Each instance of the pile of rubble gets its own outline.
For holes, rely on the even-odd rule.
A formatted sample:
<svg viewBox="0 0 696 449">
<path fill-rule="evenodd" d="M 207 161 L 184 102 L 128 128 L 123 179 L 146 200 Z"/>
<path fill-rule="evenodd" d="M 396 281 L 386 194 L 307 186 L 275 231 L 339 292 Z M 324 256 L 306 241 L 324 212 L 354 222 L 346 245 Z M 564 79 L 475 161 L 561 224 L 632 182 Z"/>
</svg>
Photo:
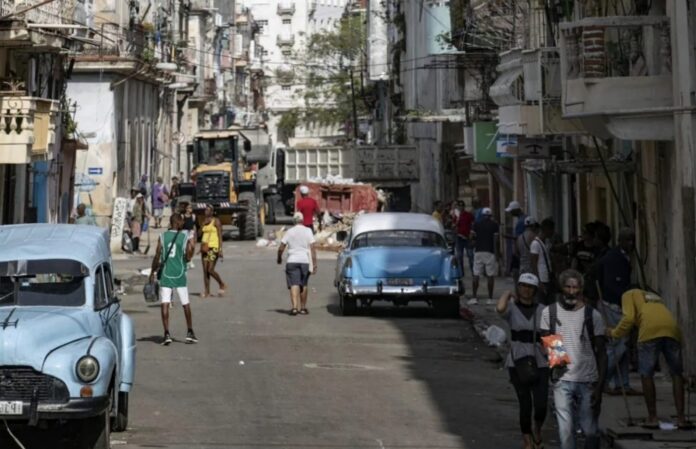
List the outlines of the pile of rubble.
<svg viewBox="0 0 696 449">
<path fill-rule="evenodd" d="M 318 250 L 339 252 L 343 247 L 343 243 L 338 241 L 337 232 L 344 231 L 349 235 L 353 220 L 361 213 L 350 213 L 339 216 L 332 215 L 326 212 L 322 218 L 322 224 L 321 229 L 315 235 Z M 262 247 L 274 248 L 278 247 L 283 236 L 286 231 L 286 227 L 281 227 L 279 230 L 269 232 L 266 238 L 257 239 L 256 247 Z"/>
</svg>

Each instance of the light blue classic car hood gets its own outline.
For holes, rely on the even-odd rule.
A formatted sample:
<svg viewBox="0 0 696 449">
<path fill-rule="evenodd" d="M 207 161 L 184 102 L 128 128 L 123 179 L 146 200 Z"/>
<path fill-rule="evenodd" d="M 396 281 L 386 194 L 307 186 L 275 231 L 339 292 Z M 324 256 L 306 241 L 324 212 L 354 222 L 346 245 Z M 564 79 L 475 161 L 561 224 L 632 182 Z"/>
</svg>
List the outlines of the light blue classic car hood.
<svg viewBox="0 0 696 449">
<path fill-rule="evenodd" d="M 92 334 L 84 324 L 84 318 L 77 317 L 83 312 L 79 308 L 71 309 L 52 307 L 0 307 L 0 365 L 30 366 L 37 370 L 41 370 L 44 360 L 50 351 L 71 342 L 87 337 Z"/>
<path fill-rule="evenodd" d="M 369 278 L 387 278 L 391 277 L 402 278 L 428 278 L 432 276 L 440 277 L 442 273 L 442 262 L 447 253 L 446 249 L 427 247 L 397 247 L 377 249 L 373 248 L 364 248 L 353 251 L 351 256 L 356 262 L 362 275 Z"/>
</svg>

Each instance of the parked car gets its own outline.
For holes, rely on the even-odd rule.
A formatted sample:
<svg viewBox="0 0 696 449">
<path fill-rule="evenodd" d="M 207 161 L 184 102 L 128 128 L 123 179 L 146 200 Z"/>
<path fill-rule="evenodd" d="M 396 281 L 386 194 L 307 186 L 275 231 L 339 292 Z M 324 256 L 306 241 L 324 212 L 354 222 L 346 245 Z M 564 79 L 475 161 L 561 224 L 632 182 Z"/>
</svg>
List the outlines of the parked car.
<svg viewBox="0 0 696 449">
<path fill-rule="evenodd" d="M 335 282 L 340 298 L 340 307 L 343 315 L 352 315 L 357 311 L 358 303 L 362 306 L 369 306 L 375 301 L 389 301 L 397 305 L 405 305 L 413 301 L 424 301 L 433 307 L 438 316 L 457 316 L 459 312 L 459 298 L 464 292 L 461 269 L 447 245 L 442 224 L 429 215 L 412 213 L 369 213 L 358 216 L 353 223 L 350 235 L 338 237 L 346 242 L 344 250 L 338 255 Z"/>
<path fill-rule="evenodd" d="M 136 344 L 133 323 L 123 311 L 114 290 L 113 273 L 108 231 L 95 226 L 32 224 L 26 225 L 0 226 L 0 344 L 0 418 L 11 426 L 24 427 L 78 420 L 79 431 L 74 434 L 80 439 L 71 447 L 109 449 L 110 430 L 123 431 L 127 428 L 129 395 L 134 381 Z"/>
</svg>

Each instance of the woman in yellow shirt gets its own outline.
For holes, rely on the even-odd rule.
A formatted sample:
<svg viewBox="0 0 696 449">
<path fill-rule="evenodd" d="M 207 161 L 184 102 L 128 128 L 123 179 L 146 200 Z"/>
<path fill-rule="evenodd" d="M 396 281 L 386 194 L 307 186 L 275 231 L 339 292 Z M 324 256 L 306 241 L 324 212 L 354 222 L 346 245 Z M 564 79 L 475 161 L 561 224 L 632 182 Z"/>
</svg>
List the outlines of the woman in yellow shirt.
<svg viewBox="0 0 696 449">
<path fill-rule="evenodd" d="M 687 421 L 684 414 L 684 395 L 683 366 L 681 350 L 681 333 L 674 317 L 658 295 L 649 291 L 638 289 L 632 289 L 622 294 L 622 318 L 615 328 L 607 328 L 607 335 L 614 338 L 620 338 L 628 334 L 634 325 L 638 327 L 638 351 L 639 367 L 645 400 L 648 411 L 648 417 L 642 426 L 653 430 L 659 428 L 656 406 L 656 394 L 654 380 L 654 369 L 660 353 L 665 357 L 673 382 L 673 392 L 679 428 L 685 430 L 694 428 L 693 424 Z"/>
<path fill-rule="evenodd" d="M 213 215 L 213 206 L 207 205 L 205 211 L 205 216 L 203 225 L 201 229 L 202 233 L 202 237 L 200 247 L 200 251 L 202 255 L 202 262 L 204 282 L 204 293 L 200 296 L 204 298 L 210 296 L 210 277 L 214 278 L 218 282 L 219 288 L 218 296 L 224 296 L 227 287 L 215 269 L 218 259 L 223 259 L 222 242 L 222 228 L 220 220 Z"/>
</svg>

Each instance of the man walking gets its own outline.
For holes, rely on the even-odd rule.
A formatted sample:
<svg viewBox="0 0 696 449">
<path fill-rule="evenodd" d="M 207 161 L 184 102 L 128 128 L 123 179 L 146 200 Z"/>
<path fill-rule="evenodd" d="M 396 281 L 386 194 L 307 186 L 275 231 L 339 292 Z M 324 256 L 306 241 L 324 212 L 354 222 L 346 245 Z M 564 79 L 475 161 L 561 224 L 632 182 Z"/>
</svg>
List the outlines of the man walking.
<svg viewBox="0 0 696 449">
<path fill-rule="evenodd" d="M 161 220 L 163 215 L 163 211 L 165 206 L 168 201 L 168 197 L 169 193 L 166 187 L 163 183 L 163 179 L 160 177 L 156 177 L 156 183 L 152 187 L 152 200 L 153 214 L 155 218 L 155 228 L 159 228 L 161 225 Z"/>
<path fill-rule="evenodd" d="M 490 208 L 484 208 L 482 211 L 482 220 L 474 224 L 472 234 L 475 239 L 475 247 L 473 273 L 473 298 L 476 299 L 479 285 L 479 279 L 481 274 L 485 274 L 487 278 L 488 298 L 492 299 L 494 289 L 495 277 L 498 273 L 497 254 L 496 248 L 497 244 L 497 237 L 499 233 L 499 224 L 492 220 L 492 212 Z"/>
<path fill-rule="evenodd" d="M 532 265 L 532 260 L 530 251 L 532 243 L 539 233 L 539 225 L 537 221 L 534 217 L 527 217 L 525 220 L 525 231 L 517 238 L 515 246 L 515 252 L 520 261 L 519 266 L 519 273 L 513 273 L 516 281 L 520 275 L 526 273 L 534 273 Z"/>
<path fill-rule="evenodd" d="M 87 225 L 91 225 L 96 226 L 97 224 L 93 216 L 86 214 L 86 206 L 84 203 L 80 203 L 77 207 L 76 212 L 77 210 L 77 215 L 75 219 L 75 224 Z"/>
<path fill-rule="evenodd" d="M 570 362 L 562 367 L 554 367 L 551 374 L 553 394 L 561 449 L 576 449 L 575 431 L 577 423 L 585 435 L 585 449 L 600 449 L 600 437 L 598 429 L 598 418 L 601 408 L 601 400 L 607 365 L 605 342 L 605 326 L 600 314 L 585 302 L 582 295 L 583 287 L 583 276 L 575 270 L 570 269 L 563 272 L 559 277 L 562 290 L 557 302 L 546 307 L 542 312 L 540 328 L 542 333 L 561 334 Z"/>
<path fill-rule="evenodd" d="M 525 218 L 527 217 L 524 213 L 519 202 L 515 200 L 510 202 L 505 211 L 510 214 L 517 219 L 514 228 L 514 236 L 512 237 L 517 237 L 523 233 L 525 229 Z"/>
<path fill-rule="evenodd" d="M 294 226 L 283 235 L 277 255 L 277 263 L 282 265 L 282 256 L 287 247 L 288 253 L 286 264 L 286 279 L 291 299 L 292 307 L 290 315 L 295 316 L 299 313 L 306 316 L 309 312 L 306 306 L 308 297 L 308 281 L 310 274 L 317 274 L 317 262 L 314 236 L 311 230 L 303 224 L 304 218 L 302 213 L 298 212 L 293 215 Z"/>
<path fill-rule="evenodd" d="M 471 272 L 473 273 L 473 262 L 474 258 L 473 249 L 470 243 L 470 236 L 474 222 L 474 218 L 473 214 L 466 210 L 464 201 L 459 201 L 458 206 L 458 214 L 456 224 L 457 237 L 456 244 L 456 256 L 463 275 L 464 259 L 464 254 L 466 254 Z"/>
<path fill-rule="evenodd" d="M 542 227 L 540 234 L 532 240 L 529 251 L 530 255 L 532 272 L 539 278 L 540 282 L 539 288 L 537 292 L 537 296 L 540 303 L 546 305 L 550 303 L 555 292 L 554 285 L 555 279 L 553 279 L 551 260 L 548 247 L 545 242 L 548 236 L 549 227 Z"/>
<path fill-rule="evenodd" d="M 190 344 L 199 342 L 192 328 L 192 316 L 187 285 L 187 265 L 193 256 L 194 247 L 186 232 L 182 232 L 183 226 L 183 217 L 179 214 L 173 214 L 170 219 L 170 229 L 164 232 L 158 242 L 157 249 L 152 264 L 150 282 L 154 281 L 156 275 L 159 279 L 160 285 L 161 315 L 164 332 L 164 338 L 162 344 L 166 346 L 172 343 L 172 338 L 169 331 L 169 311 L 174 290 L 175 290 L 183 307 L 187 326 L 186 343 Z"/>
<path fill-rule="evenodd" d="M 319 206 L 314 198 L 309 197 L 309 189 L 305 184 L 300 187 L 300 192 L 301 198 L 297 202 L 296 207 L 296 211 L 302 214 L 303 218 L 302 224 L 314 232 L 314 218 L 316 217 L 319 224 L 321 224 Z"/>
<path fill-rule="evenodd" d="M 629 288 L 631 281 L 631 255 L 634 247 L 635 235 L 630 228 L 622 228 L 618 236 L 618 245 L 608 251 L 599 262 L 598 278 L 601 294 L 599 304 L 605 316 L 607 326 L 615 327 L 622 317 L 621 304 L 621 297 Z M 621 394 L 622 390 L 629 394 L 636 395 L 640 393 L 631 387 L 629 381 L 629 364 L 628 337 L 613 340 L 607 345 L 608 355 L 608 374 L 609 386 L 614 388 L 607 393 L 614 394 Z"/>
</svg>

